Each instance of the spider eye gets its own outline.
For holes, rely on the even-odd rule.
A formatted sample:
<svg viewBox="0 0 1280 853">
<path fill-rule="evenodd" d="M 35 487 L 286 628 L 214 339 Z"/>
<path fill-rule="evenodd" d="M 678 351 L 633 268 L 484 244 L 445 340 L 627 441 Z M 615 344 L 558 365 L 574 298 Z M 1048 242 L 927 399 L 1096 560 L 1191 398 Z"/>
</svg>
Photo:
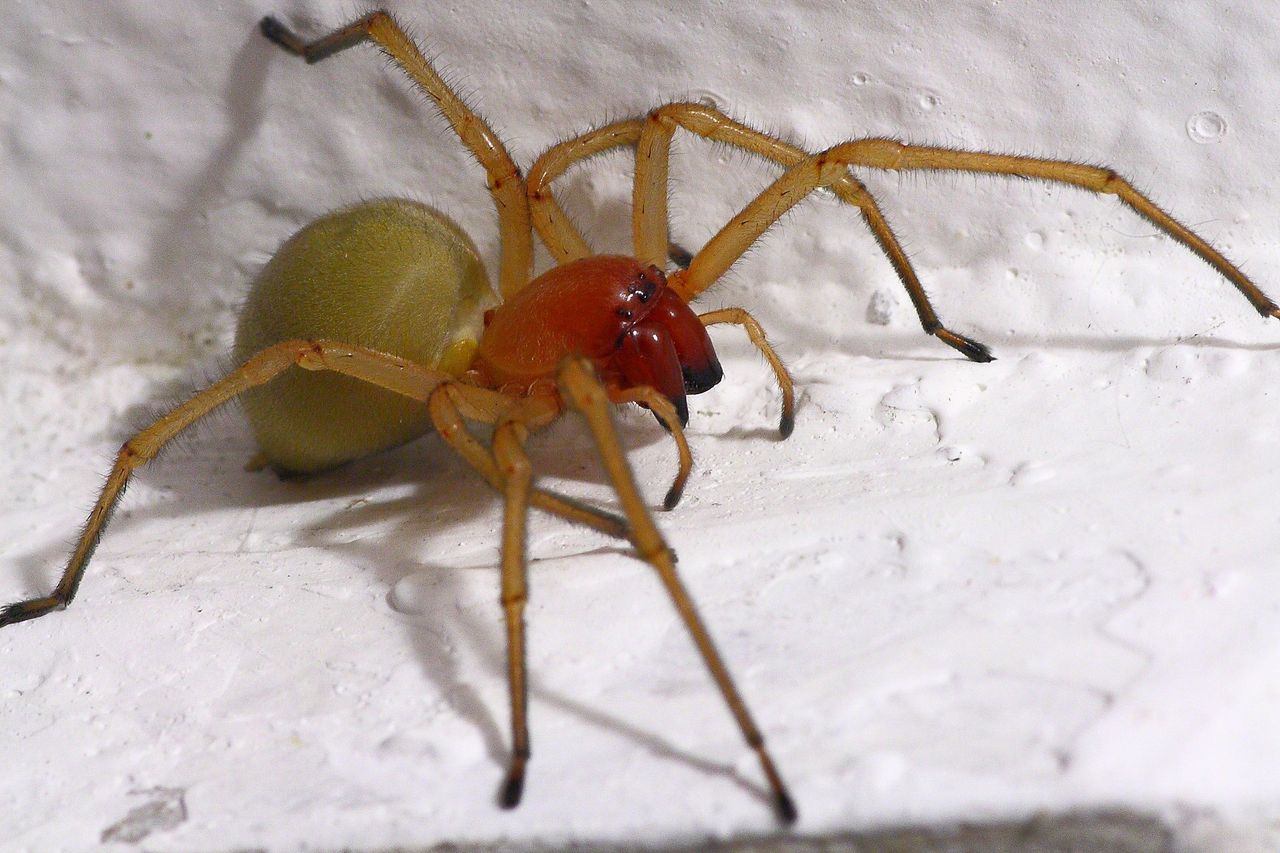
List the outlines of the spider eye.
<svg viewBox="0 0 1280 853">
<path fill-rule="evenodd" d="M 625 307 L 619 307 L 616 311 L 617 315 L 628 321 L 634 318 L 633 312 L 629 309 Z"/>
<path fill-rule="evenodd" d="M 647 303 L 665 284 L 665 275 L 657 266 L 651 265 L 639 272 L 635 280 L 628 289 L 629 295 L 634 295 L 643 303 Z"/>
</svg>

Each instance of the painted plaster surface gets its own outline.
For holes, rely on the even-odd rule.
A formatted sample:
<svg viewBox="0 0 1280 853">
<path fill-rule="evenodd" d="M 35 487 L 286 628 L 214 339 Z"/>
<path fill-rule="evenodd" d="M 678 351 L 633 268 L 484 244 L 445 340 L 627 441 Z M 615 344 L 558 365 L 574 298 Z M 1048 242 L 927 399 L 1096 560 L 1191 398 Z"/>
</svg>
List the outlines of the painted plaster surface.
<svg viewBox="0 0 1280 853">
<path fill-rule="evenodd" d="M 947 323 L 993 346 L 996 362 L 977 366 L 923 334 L 903 290 L 854 211 L 815 197 L 778 225 L 700 304 L 749 307 L 768 330 L 801 389 L 794 437 L 777 441 L 778 395 L 766 366 L 733 328 L 715 331 L 728 378 L 693 404 L 689 434 L 697 466 L 682 505 L 657 519 L 797 798 L 804 835 L 1118 807 L 1154 816 L 1191 850 L 1275 850 L 1280 809 L 1279 321 L 1265 321 L 1215 272 L 1114 201 L 1072 189 L 984 176 L 866 174 Z M 758 771 L 653 575 L 614 542 L 539 516 L 531 528 L 530 674 L 534 756 L 523 806 L 505 813 L 493 804 L 509 744 L 498 579 L 499 500 L 434 439 L 301 483 L 243 470 L 254 445 L 235 410 L 210 419 L 136 479 L 69 611 L 0 631 L 0 850 L 84 849 L 105 843 L 171 850 L 369 848 L 455 843 L 673 842 L 772 832 Z M 270 11 L 313 34 L 350 18 L 349 2 L 13 3 L 0 34 L 0 482 L 0 602 L 50 589 L 120 440 L 225 367 L 235 309 L 255 271 L 289 233 L 323 211 L 364 198 L 405 194 L 450 211 L 497 266 L 496 220 L 479 171 L 417 96 L 367 48 L 309 68 L 263 41 L 255 22 Z M 858 135 L 1077 159 L 1116 167 L 1280 297 L 1279 25 L 1265 4 L 952 2 L 626 3 L 394 3 L 392 7 L 526 164 L 557 139 L 675 98 L 700 99 L 815 150 Z M 671 203 L 674 238 L 696 250 L 777 172 L 731 150 L 679 137 Z M 592 161 L 556 186 L 595 246 L 627 250 L 630 162 L 617 155 Z M 532 443 L 537 468 L 559 489 L 610 501 L 584 429 L 569 419 Z M 656 505 L 674 468 L 673 446 L 649 416 L 634 411 L 620 420 L 645 492 Z"/>
</svg>

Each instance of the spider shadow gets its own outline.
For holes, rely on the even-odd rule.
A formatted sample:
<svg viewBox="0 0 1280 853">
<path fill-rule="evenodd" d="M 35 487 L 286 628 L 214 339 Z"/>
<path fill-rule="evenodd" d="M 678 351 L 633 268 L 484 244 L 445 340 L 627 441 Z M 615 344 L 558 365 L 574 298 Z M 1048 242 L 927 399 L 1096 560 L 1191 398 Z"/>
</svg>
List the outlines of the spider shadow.
<svg viewBox="0 0 1280 853">
<path fill-rule="evenodd" d="M 493 576 L 495 613 L 497 608 L 499 571 L 495 552 L 501 530 L 494 522 L 495 558 L 469 567 L 415 561 L 413 572 L 431 571 L 435 576 L 426 610 L 405 619 L 406 632 L 425 674 L 453 709 L 476 728 L 495 767 L 505 769 L 510 756 L 505 715 L 489 706 L 479 691 L 472 686 L 433 632 L 422 629 L 424 625 L 447 624 L 477 652 L 490 676 L 506 680 L 506 647 L 492 620 L 454 606 L 464 591 L 460 571 L 487 571 Z M 361 526 L 366 521 L 412 518 L 414 506 L 421 515 L 422 502 L 417 494 L 335 512 L 308 525 L 305 544 L 345 553 L 354 562 L 376 566 L 380 581 L 389 590 L 406 575 L 395 567 L 404 564 L 405 546 L 388 536 L 347 538 L 335 534 L 343 527 Z M 682 750 L 659 735 L 541 686 L 536 677 L 529 677 L 530 710 L 536 715 L 536 704 L 550 705 L 586 723 L 625 736 L 659 759 L 680 762 L 700 772 L 726 778 L 765 804 L 771 803 L 769 791 L 745 778 L 731 766 L 710 761 Z M 451 474 L 470 478 L 466 498 L 450 490 L 451 504 L 447 518 L 435 517 L 415 532 L 411 522 L 402 522 L 402 533 L 416 541 L 433 529 L 444 531 L 453 520 L 471 515 L 478 505 L 491 512 L 500 506 L 499 498 L 460 461 L 450 457 Z M 563 452 L 573 434 L 551 435 L 552 447 L 537 448 L 538 436 L 531 441 L 536 470 L 579 483 L 605 484 L 601 471 L 590 478 L 581 477 L 581 467 L 567 462 L 547 471 L 536 463 L 542 458 L 562 460 L 574 454 Z M 561 555 L 557 558 L 601 553 L 631 555 L 630 545 L 618 544 Z M 639 430 L 644 444 L 668 440 L 656 423 L 652 429 Z M 530 572 L 537 572 L 538 557 L 530 554 Z M 362 517 L 364 521 L 353 524 L 351 519 Z M 645 570 L 637 561 L 637 571 Z"/>
<path fill-rule="evenodd" d="M 463 591 L 459 571 L 482 570 L 492 573 L 497 608 L 500 497 L 467 465 L 432 437 L 312 477 L 284 480 L 266 471 L 246 472 L 242 466 L 252 453 L 252 442 L 239 418 L 215 418 L 195 447 L 177 448 L 136 472 L 136 479 L 153 488 L 177 494 L 132 511 L 125 505 L 112 523 L 109 537 L 123 539 L 144 524 L 234 510 L 264 511 L 307 503 L 333 507 L 299 528 L 291 547 L 319 547 L 371 568 L 379 584 L 389 591 L 408 574 L 423 571 L 439 573 L 430 610 L 405 620 L 407 635 L 423 672 L 457 714 L 477 728 L 493 763 L 502 769 L 509 758 L 503 709 L 491 708 L 426 624 L 446 624 L 478 652 L 490 676 L 506 679 L 505 646 L 492 620 L 469 615 L 453 605 Z M 729 767 L 686 753 L 659 735 L 540 686 L 534 678 L 530 685 L 531 702 L 553 706 L 587 723 L 628 737 L 654 756 L 728 779 L 765 802 L 769 794 Z M 595 452 L 584 426 L 575 423 L 571 429 L 552 429 L 531 438 L 530 449 L 537 471 L 573 485 L 607 486 L 602 465 L 581 463 L 582 451 Z M 423 561 L 418 555 L 422 542 L 485 514 L 494 514 L 493 555 L 467 567 Z M 60 542 L 27 554 L 17 560 L 33 592 L 53 584 L 49 567 L 61 564 L 71 545 Z M 629 450 L 671 439 L 648 417 L 619 424 Z M 601 546 L 593 541 L 582 550 L 558 558 L 588 553 L 632 554 L 628 544 Z M 373 527 L 378 535 L 352 535 Z M 190 491 L 190 483 L 206 484 Z M 211 454 L 205 444 L 219 448 Z"/>
<path fill-rule="evenodd" d="M 241 159 L 241 153 L 253 139 L 264 118 L 263 96 L 271 76 L 267 72 L 274 56 L 272 46 L 253 28 L 228 64 L 230 72 L 221 90 L 229 125 L 203 169 L 180 195 L 184 202 L 180 209 L 165 218 L 165 225 L 152 236 L 147 257 L 151 259 L 146 275 L 154 281 L 182 280 L 192 265 L 189 261 L 192 234 L 207 233 L 209 200 L 218 197 L 228 182 L 228 177 Z"/>
<path fill-rule="evenodd" d="M 760 320 L 784 354 L 790 349 L 816 341 L 822 348 L 878 360 L 901 362 L 966 361 L 965 357 L 919 329 L 909 327 L 891 332 L 880 330 L 869 336 L 861 332 L 868 326 L 860 322 L 853 323 L 848 330 L 834 336 L 799 316 L 779 315 Z M 949 327 L 990 346 L 997 361 L 1003 348 L 1039 349 L 1099 353 L 1178 346 L 1208 349 L 1264 352 L 1280 349 L 1280 334 L 1274 342 L 1243 340 L 1219 336 L 1208 331 L 1143 335 L 1042 334 L 1030 332 L 1009 334 L 986 330 L 974 324 L 952 323 Z M 1242 329 L 1250 314 L 1243 312 Z"/>
<path fill-rule="evenodd" d="M 458 582 L 460 568 L 435 565 L 420 570 L 438 572 L 441 583 L 433 584 L 434 594 L 427 609 L 406 621 L 406 632 L 425 673 L 456 713 L 472 724 L 480 734 L 490 761 L 500 770 L 505 770 L 510 758 L 508 705 L 503 703 L 499 709 L 490 706 L 459 669 L 454 657 L 446 652 L 434 633 L 422 629 L 424 625 L 445 623 L 477 653 L 488 676 L 506 681 L 506 650 L 501 629 L 491 620 L 453 606 L 462 590 Z M 528 679 L 529 711 L 535 730 L 539 706 L 551 706 L 586 724 L 609 731 L 628 739 L 658 759 L 680 763 L 707 775 L 723 777 L 766 804 L 772 802 L 767 790 L 745 778 L 731 766 L 702 758 L 681 749 L 657 733 L 639 727 L 618 716 L 607 713 L 540 685 L 540 680 L 531 672 Z M 495 612 L 498 605 L 498 567 L 484 566 L 493 575 Z M 628 549 L 610 547 L 593 552 L 629 553 Z"/>
</svg>

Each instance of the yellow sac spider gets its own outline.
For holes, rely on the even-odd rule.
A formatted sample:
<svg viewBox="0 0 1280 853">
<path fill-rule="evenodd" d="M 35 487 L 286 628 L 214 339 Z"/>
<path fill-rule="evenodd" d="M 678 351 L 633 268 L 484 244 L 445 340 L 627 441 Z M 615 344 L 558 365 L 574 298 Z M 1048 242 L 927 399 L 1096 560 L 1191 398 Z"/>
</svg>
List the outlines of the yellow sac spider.
<svg viewBox="0 0 1280 853">
<path fill-rule="evenodd" d="M 189 425 L 230 399 L 241 396 L 265 462 L 283 472 L 317 472 L 434 431 L 504 497 L 500 595 L 506 621 L 513 750 L 499 798 L 507 808 L 520 802 L 529 754 L 525 660 L 526 518 L 531 506 L 629 541 L 636 555 L 655 569 L 762 769 L 780 820 L 794 822 L 797 810 L 743 699 L 675 569 L 675 559 L 641 498 L 610 418 L 609 404 L 631 402 L 648 408 L 670 432 L 679 450 L 679 469 L 664 506 L 676 505 L 693 463 L 682 430 L 688 419 L 686 396 L 713 388 L 723 374 L 704 327 L 724 323 L 741 326 L 771 365 L 783 395 L 781 433 L 790 434 L 794 407 L 792 381 L 752 316 L 739 307 L 697 315 L 689 308 L 784 212 L 821 187 L 860 212 L 910 295 L 924 329 L 975 362 L 992 359 L 987 347 L 943 326 L 876 202 L 848 168 L 967 171 L 1041 179 L 1113 195 L 1216 268 L 1264 315 L 1280 316 L 1280 309 L 1219 252 L 1108 169 L 1055 160 L 912 145 L 881 138 L 854 139 L 813 155 L 698 103 L 669 103 L 640 118 L 614 122 L 556 145 L 538 158 L 525 178 L 487 123 L 467 107 L 388 14 L 380 10 L 307 43 L 273 17 L 262 19 L 264 36 L 310 63 L 371 40 L 429 96 L 485 171 L 501 227 L 500 306 L 486 311 L 490 288 L 474 245 L 453 221 L 429 207 L 399 198 L 368 202 L 325 215 L 287 240 L 257 278 L 239 319 L 234 354 L 239 367 L 125 442 L 55 591 L 0 609 L 0 627 L 65 609 L 76 593 L 91 554 L 131 474 Z M 691 257 L 668 244 L 667 179 L 670 140 L 678 128 L 779 163 L 786 170 Z M 620 146 L 635 148 L 631 257 L 595 255 L 562 211 L 550 190 L 554 179 L 583 159 Z M 571 408 L 584 415 L 622 509 L 620 517 L 535 485 L 524 442 Z M 532 276 L 534 228 L 558 264 L 541 276 Z M 468 420 L 493 425 L 492 443 L 486 448 L 468 431 Z M 668 258 L 681 256 L 678 269 L 668 270 Z"/>
</svg>

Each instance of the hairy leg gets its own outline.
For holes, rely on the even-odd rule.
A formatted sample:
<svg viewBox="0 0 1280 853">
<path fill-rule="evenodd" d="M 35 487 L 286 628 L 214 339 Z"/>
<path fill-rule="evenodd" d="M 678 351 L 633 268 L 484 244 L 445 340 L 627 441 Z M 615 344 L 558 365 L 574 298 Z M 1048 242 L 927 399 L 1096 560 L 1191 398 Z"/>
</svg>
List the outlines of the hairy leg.
<svg viewBox="0 0 1280 853">
<path fill-rule="evenodd" d="M 265 384 L 294 365 L 309 370 L 327 370 L 351 376 L 425 403 L 434 387 L 449 377 L 393 355 L 361 347 L 322 340 L 294 340 L 283 342 L 259 352 L 234 371 L 163 416 L 124 443 L 57 586 L 49 595 L 11 604 L 0 610 L 0 627 L 31 619 L 65 608 L 74 597 L 91 556 L 116 505 L 134 471 L 151 459 L 171 440 L 196 421 L 248 389 Z"/>
<path fill-rule="evenodd" d="M 595 375 L 588 361 L 572 359 L 565 362 L 559 374 L 559 386 L 566 403 L 584 416 L 597 445 L 599 454 L 632 528 L 638 556 L 652 566 L 666 589 L 737 723 L 746 742 L 756 754 L 770 788 L 778 815 L 786 823 L 794 822 L 797 814 L 794 804 L 765 746 L 764 740 L 711 638 L 691 598 L 677 574 L 672 553 L 655 524 L 639 493 L 610 416 L 608 394 Z"/>
<path fill-rule="evenodd" d="M 672 274 L 672 285 L 696 295 L 715 281 L 785 212 L 818 188 L 835 186 L 843 180 L 850 165 L 897 171 L 921 170 L 954 171 L 1000 174 L 1073 185 L 1102 194 L 1111 194 L 1199 256 L 1232 283 L 1263 316 L 1280 317 L 1280 308 L 1212 246 L 1148 199 L 1112 170 L 1065 161 L 903 144 L 890 139 L 868 138 L 841 144 L 797 163 L 755 198 L 697 253 L 687 270 Z"/>
<path fill-rule="evenodd" d="M 314 63 L 366 41 L 372 41 L 429 96 L 464 144 L 486 171 L 488 185 L 499 216 L 501 242 L 500 291 L 507 299 L 530 280 L 532 269 L 532 240 L 527 192 L 520 172 L 499 138 L 484 120 L 467 105 L 439 74 L 406 33 L 386 11 L 378 10 L 313 41 L 305 41 L 274 17 L 264 17 L 259 25 L 264 36 L 291 53 Z"/>
<path fill-rule="evenodd" d="M 558 144 L 540 156 L 530 171 L 528 185 L 535 228 L 561 264 L 592 252 L 553 197 L 550 183 L 577 162 L 613 148 L 633 145 L 637 150 L 633 208 L 633 236 L 639 257 L 659 257 L 665 242 L 668 256 L 676 257 L 667 235 L 667 182 L 670 139 L 678 126 L 705 139 L 730 145 L 788 168 L 810 156 L 803 149 L 738 122 L 718 110 L 702 104 L 677 102 L 655 109 L 647 117 L 616 122 Z M 857 208 L 907 291 L 924 329 L 973 361 L 991 361 L 988 347 L 942 326 L 911 263 L 871 193 L 850 172 L 828 187 L 841 201 Z M 674 284 L 687 302 L 698 294 L 686 289 L 678 275 Z"/>
<path fill-rule="evenodd" d="M 453 397 L 465 398 L 472 387 L 460 383 L 444 382 L 435 388 L 429 397 L 428 406 L 435 428 L 447 445 L 466 461 L 498 492 L 504 492 L 505 486 L 500 470 L 492 456 L 469 431 Z M 626 539 L 630 536 L 625 520 L 611 513 L 604 512 L 572 498 L 549 490 L 532 489 L 529 500 L 531 506 L 561 517 L 568 521 L 585 525 L 613 537 Z"/>
</svg>

